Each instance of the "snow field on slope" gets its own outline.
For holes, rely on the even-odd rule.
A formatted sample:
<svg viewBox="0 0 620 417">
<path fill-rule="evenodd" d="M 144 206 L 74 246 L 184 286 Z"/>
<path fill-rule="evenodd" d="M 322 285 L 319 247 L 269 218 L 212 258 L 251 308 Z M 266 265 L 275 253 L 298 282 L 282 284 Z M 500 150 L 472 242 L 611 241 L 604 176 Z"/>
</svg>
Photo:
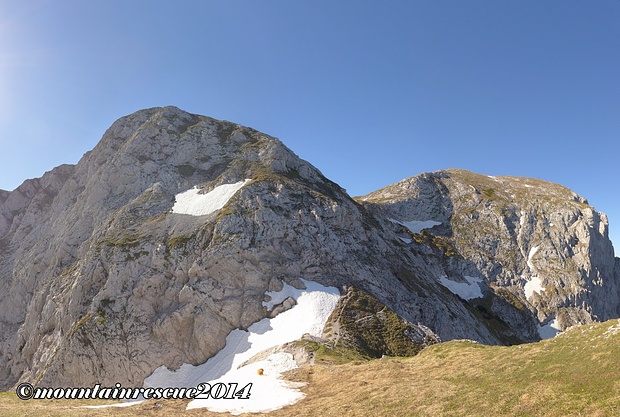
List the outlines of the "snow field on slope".
<svg viewBox="0 0 620 417">
<path fill-rule="evenodd" d="M 144 382 L 144 387 L 195 387 L 202 382 L 215 383 L 238 383 L 238 390 L 252 382 L 250 399 L 197 399 L 190 402 L 187 408 L 207 408 L 211 411 L 238 414 L 246 412 L 268 412 L 296 402 L 305 396 L 297 389 L 298 385 L 280 379 L 281 373 L 297 367 L 292 355 L 283 352 L 273 354 L 261 361 L 241 366 L 245 362 L 260 352 L 273 347 L 299 339 L 306 333 L 319 337 L 327 320 L 334 309 L 341 294 L 333 287 L 325 287 L 312 281 L 302 280 L 307 289 L 297 289 L 287 284 L 278 292 L 266 292 L 272 299 L 262 304 L 266 307 L 271 308 L 289 297 L 296 299 L 297 305 L 271 319 L 265 318 L 251 325 L 247 331 L 237 329 L 232 331 L 226 339 L 226 346 L 204 364 L 196 366 L 184 363 L 177 371 L 172 371 L 163 366 L 155 370 Z M 256 373 L 260 367 L 264 370 L 263 376 Z"/>
<path fill-rule="evenodd" d="M 413 233 L 419 233 L 425 229 L 431 228 L 437 225 L 441 225 L 443 223 L 431 220 L 421 221 L 414 220 L 401 222 L 390 218 L 388 218 L 389 221 L 395 223 L 399 224 L 407 228 Z"/>
<path fill-rule="evenodd" d="M 523 288 L 525 295 L 528 300 L 533 296 L 534 292 L 538 293 L 540 295 L 544 288 L 542 284 L 542 280 L 537 276 L 532 276 L 530 280 L 526 282 Z M 528 253 L 528 257 L 526 262 L 531 272 L 535 272 L 535 267 L 532 262 L 533 257 L 535 256 L 538 251 L 539 247 L 537 246 L 533 246 Z"/>
<path fill-rule="evenodd" d="M 535 276 L 531 278 L 531 280 L 526 282 L 524 286 L 524 292 L 528 300 L 533 296 L 534 292 L 538 293 L 540 295 L 542 291 L 544 291 L 545 290 L 542 284 L 542 280 L 539 277 Z"/>
<path fill-rule="evenodd" d="M 559 324 L 555 318 L 554 320 L 543 326 L 537 325 L 538 332 L 541 339 L 548 339 L 554 337 L 561 332 Z"/>
<path fill-rule="evenodd" d="M 477 298 L 482 298 L 483 296 L 479 285 L 482 281 L 482 279 L 468 276 L 464 276 L 468 283 L 452 281 L 445 276 L 440 276 L 439 280 L 442 285 L 447 288 L 453 293 L 457 295 L 466 300 L 469 300 Z"/>
<path fill-rule="evenodd" d="M 230 199 L 233 195 L 250 181 L 250 179 L 231 184 L 224 184 L 216 187 L 206 194 L 200 194 L 200 189 L 195 187 L 184 192 L 180 193 L 175 196 L 175 203 L 172 208 L 172 213 L 185 214 L 196 216 L 206 215 L 214 212 L 222 208 Z"/>
</svg>

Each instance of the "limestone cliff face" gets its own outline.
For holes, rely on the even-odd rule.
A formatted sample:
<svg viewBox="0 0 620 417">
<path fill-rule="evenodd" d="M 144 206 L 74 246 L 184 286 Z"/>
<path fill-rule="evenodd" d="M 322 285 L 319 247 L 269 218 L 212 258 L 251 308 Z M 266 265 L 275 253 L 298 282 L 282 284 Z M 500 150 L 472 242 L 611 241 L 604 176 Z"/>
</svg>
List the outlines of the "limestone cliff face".
<svg viewBox="0 0 620 417">
<path fill-rule="evenodd" d="M 262 304 L 265 293 L 302 278 L 342 288 L 352 285 L 369 294 L 407 322 L 407 331 L 422 345 L 426 340 L 467 338 L 486 343 L 514 343 L 538 339 L 537 325 L 556 317 L 563 326 L 617 315 L 617 287 L 612 277 L 615 262 L 606 235 L 606 219 L 565 188 L 554 197 L 564 205 L 552 206 L 516 194 L 540 189 L 541 195 L 551 193 L 533 180 L 493 179 L 466 173 L 448 172 L 415 177 L 356 201 L 276 139 L 246 127 L 166 107 L 143 110 L 118 120 L 109 128 L 98 145 L 74 166 L 63 165 L 9 193 L 0 193 L 0 390 L 24 380 L 53 386 L 121 383 L 136 387 L 161 364 L 174 369 L 184 363 L 202 364 L 224 346 L 226 336 L 235 328 L 245 328 L 270 314 Z M 223 203 L 201 216 L 178 210 L 182 192 L 219 200 Z M 411 220 L 434 220 L 442 223 L 426 232 L 412 233 L 402 225 Z M 477 298 L 455 295 L 448 282 L 465 284 L 474 277 L 481 280 L 467 287 Z M 536 276 L 545 290 L 536 288 L 527 297 L 522 288 Z M 472 185 L 457 175 L 481 178 L 494 186 Z M 224 189 L 234 191 L 223 200 Z"/>
<path fill-rule="evenodd" d="M 459 170 L 449 170 L 419 175 L 405 180 L 360 198 L 372 211 L 382 216 L 400 219 L 433 220 L 439 223 L 421 235 L 414 236 L 413 246 L 421 245 L 415 241 L 445 240 L 451 251 L 444 260 L 445 274 L 457 280 L 469 274 L 482 278 L 487 289 L 486 303 L 492 306 L 490 313 L 508 323 L 518 320 L 517 310 L 529 310 L 537 326 L 543 327 L 552 323 L 555 328 L 563 330 L 572 325 L 589 323 L 594 320 L 606 320 L 619 315 L 620 290 L 613 248 L 608 236 L 608 224 L 606 216 L 588 205 L 586 200 L 565 187 L 540 180 L 516 177 L 492 177 Z M 501 307 L 498 299 L 504 299 L 517 309 Z"/>
</svg>

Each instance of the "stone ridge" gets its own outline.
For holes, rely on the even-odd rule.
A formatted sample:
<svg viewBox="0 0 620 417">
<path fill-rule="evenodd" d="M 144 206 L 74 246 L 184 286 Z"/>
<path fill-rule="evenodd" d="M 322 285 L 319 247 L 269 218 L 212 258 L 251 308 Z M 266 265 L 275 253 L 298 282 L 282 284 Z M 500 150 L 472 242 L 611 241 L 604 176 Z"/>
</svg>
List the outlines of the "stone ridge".
<svg viewBox="0 0 620 417">
<path fill-rule="evenodd" d="M 506 201 L 515 200 L 553 200 L 561 204 L 575 202 L 588 205 L 588 201 L 571 190 L 561 185 L 543 180 L 531 178 L 514 176 L 490 176 L 459 169 L 448 169 L 423 174 L 405 179 L 370 193 L 364 196 L 356 197 L 359 201 L 380 202 L 386 199 L 407 199 L 406 190 L 414 189 L 419 177 L 450 178 L 454 181 L 469 185 L 479 192 L 490 194 L 494 197 Z"/>
<path fill-rule="evenodd" d="M 0 193 L 0 389 L 5 390 L 24 380 L 49 386 L 88 386 L 95 383 L 137 386 L 160 365 L 175 369 L 185 363 L 202 364 L 224 346 L 226 336 L 235 328 L 244 329 L 270 314 L 263 305 L 264 294 L 302 278 L 344 290 L 353 285 L 402 318 L 408 334 L 421 340 L 470 339 L 489 344 L 520 343 L 539 339 L 538 328 L 556 319 L 562 327 L 617 315 L 618 295 L 615 262 L 607 234 L 607 217 L 588 206 L 586 201 L 560 188 L 536 195 L 537 180 L 493 179 L 455 170 L 418 175 L 356 200 L 275 138 L 241 125 L 185 112 L 172 106 L 138 111 L 113 123 L 96 147 L 74 165 L 63 165 L 7 193 Z M 176 195 L 198 186 L 204 195 L 219 186 L 248 180 L 218 211 L 202 216 L 172 213 Z M 480 278 L 483 298 L 464 300 L 439 283 L 442 277 L 465 283 L 465 276 Z M 412 220 L 434 220 L 442 224 L 415 234 L 402 225 Z M 542 287 L 529 298 L 522 288 L 538 278 Z"/>
</svg>

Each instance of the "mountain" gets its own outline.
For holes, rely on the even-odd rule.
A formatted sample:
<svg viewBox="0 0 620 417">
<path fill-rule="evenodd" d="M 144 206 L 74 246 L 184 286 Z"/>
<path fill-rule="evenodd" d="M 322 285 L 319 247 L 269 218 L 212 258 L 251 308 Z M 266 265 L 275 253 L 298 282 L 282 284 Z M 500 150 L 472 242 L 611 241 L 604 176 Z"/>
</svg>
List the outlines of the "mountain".
<svg viewBox="0 0 620 417">
<path fill-rule="evenodd" d="M 474 302 L 476 308 L 508 324 L 515 336 L 524 340 L 533 337 L 529 317 L 535 317 L 538 334 L 548 335 L 575 325 L 607 320 L 619 316 L 620 277 L 612 244 L 608 237 L 608 219 L 589 205 L 587 200 L 561 185 L 535 179 L 516 177 L 496 177 L 477 174 L 461 170 L 453 169 L 417 175 L 357 199 L 378 217 L 401 219 L 430 219 L 435 223 L 427 232 L 415 233 L 398 223 L 403 237 L 412 239 L 411 249 L 423 252 L 438 246 L 445 257 L 439 259 L 448 278 L 465 276 L 484 277 L 485 297 Z M 527 313 L 525 321 L 500 299 Z"/>
<path fill-rule="evenodd" d="M 309 281 L 339 289 L 341 297 L 319 341 L 331 346 L 347 346 L 361 356 L 414 352 L 439 340 L 470 339 L 489 344 L 512 344 L 539 340 L 558 329 L 619 316 L 618 270 L 607 232 L 607 219 L 570 190 L 540 180 L 506 177 L 493 178 L 457 170 L 422 174 L 355 199 L 273 137 L 239 125 L 166 107 L 142 110 L 118 120 L 106 131 L 98 145 L 75 165 L 63 165 L 0 196 L 0 389 L 6 389 L 24 381 L 51 386 L 88 386 L 96 383 L 138 386 L 161 365 L 174 370 L 184 364 L 201 365 L 222 350 L 231 331 L 250 329 L 254 323 L 295 307 L 296 299 L 287 298 L 266 306 L 272 294 L 289 287 L 302 288 Z"/>
</svg>

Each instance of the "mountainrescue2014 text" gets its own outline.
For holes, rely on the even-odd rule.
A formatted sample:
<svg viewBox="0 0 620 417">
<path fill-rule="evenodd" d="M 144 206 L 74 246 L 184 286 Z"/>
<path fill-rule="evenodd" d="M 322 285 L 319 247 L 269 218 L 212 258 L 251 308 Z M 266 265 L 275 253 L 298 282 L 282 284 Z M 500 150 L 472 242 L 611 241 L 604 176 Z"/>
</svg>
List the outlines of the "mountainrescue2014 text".
<svg viewBox="0 0 620 417">
<path fill-rule="evenodd" d="M 95 384 L 92 388 L 76 387 L 63 388 L 35 387 L 29 383 L 22 383 L 17 386 L 16 391 L 17 397 L 23 400 L 38 399 L 95 399 L 118 400 L 159 399 L 250 399 L 252 383 L 248 383 L 238 390 L 239 383 L 225 383 L 219 382 L 210 384 L 205 382 L 199 384 L 195 387 L 168 387 L 164 388 L 154 387 L 124 388 L 120 383 L 116 383 L 114 387 L 103 387 L 99 384 Z"/>
</svg>

